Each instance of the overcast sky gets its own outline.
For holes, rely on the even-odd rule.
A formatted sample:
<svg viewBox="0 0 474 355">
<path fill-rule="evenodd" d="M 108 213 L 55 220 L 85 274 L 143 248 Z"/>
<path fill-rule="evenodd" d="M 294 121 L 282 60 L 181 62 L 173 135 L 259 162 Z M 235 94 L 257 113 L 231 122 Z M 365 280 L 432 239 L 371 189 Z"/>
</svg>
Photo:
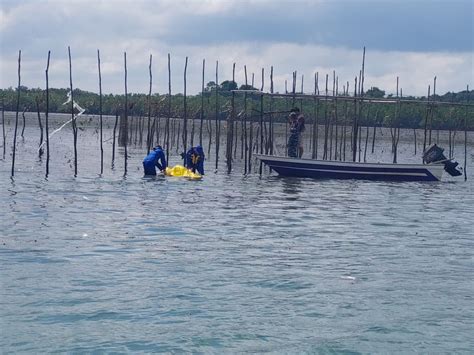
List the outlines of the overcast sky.
<svg viewBox="0 0 474 355">
<path fill-rule="evenodd" d="M 437 93 L 460 91 L 473 84 L 473 26 L 474 0 L 310 0 L 306 1 L 264 0 L 102 0 L 0 0 L 1 77 L 0 87 L 16 87 L 18 50 L 22 49 L 22 84 L 31 87 L 43 87 L 47 53 L 51 49 L 50 87 L 69 87 L 67 45 L 71 45 L 74 86 L 86 90 L 98 92 L 97 49 L 101 52 L 103 93 L 123 93 L 123 52 L 127 52 L 129 92 L 148 92 L 148 57 L 153 54 L 153 92 L 167 92 L 167 53 L 171 54 L 173 93 L 183 91 L 184 58 L 189 57 L 188 71 L 188 93 L 194 94 L 201 89 L 202 59 L 206 58 L 206 81 L 215 80 L 215 64 L 219 60 L 219 83 L 232 77 L 232 64 L 236 62 L 236 80 L 240 86 L 244 81 L 243 65 L 247 66 L 249 77 L 255 72 L 255 86 L 261 87 L 261 68 L 265 69 L 265 90 L 269 89 L 270 66 L 274 67 L 275 91 L 283 92 L 285 79 L 290 82 L 293 70 L 298 72 L 298 90 L 304 74 L 304 92 L 313 92 L 315 71 L 321 79 L 335 70 L 341 85 L 349 80 L 351 89 L 361 66 L 362 48 L 366 45 L 366 87 L 377 86 L 389 92 L 395 92 L 397 75 L 404 95 L 426 95 L 428 86 L 437 75 Z"/>
</svg>

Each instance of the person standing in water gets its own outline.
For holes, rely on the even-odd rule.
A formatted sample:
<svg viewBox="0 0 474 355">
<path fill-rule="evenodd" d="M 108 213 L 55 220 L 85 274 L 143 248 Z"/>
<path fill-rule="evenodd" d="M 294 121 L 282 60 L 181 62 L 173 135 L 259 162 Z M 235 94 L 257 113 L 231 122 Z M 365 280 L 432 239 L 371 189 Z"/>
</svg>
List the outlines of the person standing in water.
<svg viewBox="0 0 474 355">
<path fill-rule="evenodd" d="M 156 175 L 156 171 L 155 166 L 161 171 L 165 171 L 167 166 L 165 154 L 162 147 L 158 145 L 144 158 L 143 162 L 144 174 L 147 175 Z"/>
<path fill-rule="evenodd" d="M 195 147 L 191 147 L 187 152 L 185 158 L 185 166 L 189 169 L 194 173 L 197 171 L 199 174 L 204 175 L 204 162 L 205 154 L 204 156 L 203 148 L 199 145 Z"/>
</svg>

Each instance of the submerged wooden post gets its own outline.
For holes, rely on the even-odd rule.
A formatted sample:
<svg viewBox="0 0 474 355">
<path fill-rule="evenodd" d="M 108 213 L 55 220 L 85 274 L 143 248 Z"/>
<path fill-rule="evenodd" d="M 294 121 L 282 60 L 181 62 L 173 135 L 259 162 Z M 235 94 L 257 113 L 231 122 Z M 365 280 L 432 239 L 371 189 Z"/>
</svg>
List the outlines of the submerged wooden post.
<svg viewBox="0 0 474 355">
<path fill-rule="evenodd" d="M 102 176 L 103 172 L 103 154 L 104 156 L 103 147 L 103 124 L 102 103 L 102 90 L 101 69 L 100 52 L 98 48 L 97 53 L 98 66 L 99 84 L 99 110 L 100 132 L 100 151 L 101 155 L 100 164 L 100 173 Z"/>
<path fill-rule="evenodd" d="M 14 132 L 13 149 L 12 164 L 11 173 L 11 177 L 15 176 L 14 175 L 15 162 L 16 152 L 16 141 L 17 137 L 18 121 L 19 110 L 20 100 L 21 75 L 21 50 L 19 51 L 18 60 L 18 78 L 17 97 L 16 110 L 15 127 Z"/>
<path fill-rule="evenodd" d="M 68 46 L 69 69 L 70 88 L 71 92 L 70 103 L 71 101 L 71 119 L 73 132 L 74 146 L 74 175 L 76 178 L 78 169 L 77 168 L 77 125 L 75 116 L 74 111 L 74 97 L 73 93 L 72 74 L 72 64 L 70 47 Z"/>
<path fill-rule="evenodd" d="M 46 145 L 46 157 L 47 155 L 46 164 L 46 178 L 48 177 L 49 173 L 50 148 L 49 147 L 49 71 L 50 55 L 50 51 L 48 51 L 47 64 L 45 72 L 46 82 L 46 97 L 45 118 L 45 123 Z"/>
</svg>

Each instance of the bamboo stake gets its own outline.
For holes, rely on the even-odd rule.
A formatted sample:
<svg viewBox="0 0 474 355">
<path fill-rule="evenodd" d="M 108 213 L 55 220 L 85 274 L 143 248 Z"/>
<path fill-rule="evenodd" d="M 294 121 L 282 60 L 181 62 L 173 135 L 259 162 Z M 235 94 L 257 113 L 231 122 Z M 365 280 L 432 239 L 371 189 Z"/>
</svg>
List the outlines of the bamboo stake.
<svg viewBox="0 0 474 355">
<path fill-rule="evenodd" d="M 334 103 L 334 114 L 335 122 L 334 120 L 335 130 L 335 149 L 334 160 L 337 160 L 338 152 L 338 107 L 337 103 L 338 89 L 338 77 L 336 77 L 336 87 Z"/>
<path fill-rule="evenodd" d="M 204 113 L 204 95 L 205 75 L 205 59 L 203 59 L 202 74 L 202 83 L 201 100 L 200 119 L 200 127 L 199 140 L 199 144 L 202 146 L 203 123 Z"/>
<path fill-rule="evenodd" d="M 35 98 L 35 99 L 37 111 L 38 124 L 40 129 L 40 133 L 39 148 L 38 153 L 39 157 L 41 157 L 43 153 L 42 143 L 43 141 L 43 127 L 41 119 L 40 110 L 39 99 L 37 95 Z"/>
<path fill-rule="evenodd" d="M 248 158 L 249 152 L 247 132 L 247 92 L 245 92 L 244 95 L 244 130 L 244 174 L 246 175 L 248 172 Z M 246 88 L 248 84 L 247 69 L 245 64 L 244 67 L 245 82 Z"/>
<path fill-rule="evenodd" d="M 127 150 L 128 142 L 128 100 L 127 79 L 127 63 L 126 52 L 124 52 L 124 85 L 125 105 L 124 110 L 125 132 L 125 138 L 126 136 L 124 147 L 124 177 L 126 176 L 127 172 L 127 164 L 128 154 Z"/>
<path fill-rule="evenodd" d="M 464 180 L 467 181 L 467 131 L 468 125 L 467 121 L 468 115 L 468 109 L 466 106 L 466 112 L 464 120 Z M 469 85 L 467 85 L 467 100 L 469 103 Z"/>
<path fill-rule="evenodd" d="M 99 84 L 99 110 L 100 132 L 100 151 L 101 155 L 100 164 L 100 173 L 102 176 L 103 172 L 103 154 L 104 156 L 103 147 L 103 125 L 102 104 L 102 90 L 101 69 L 100 52 L 98 48 L 97 53 L 98 66 Z"/>
<path fill-rule="evenodd" d="M 325 112 L 325 124 L 324 139 L 324 143 L 323 160 L 327 160 L 328 156 L 328 143 L 329 125 L 328 114 L 327 110 L 328 110 L 327 104 L 328 90 L 328 74 L 326 74 L 325 94 L 326 95 Z"/>
<path fill-rule="evenodd" d="M 167 118 L 165 132 L 166 130 L 166 157 L 167 161 L 169 161 L 170 139 L 170 130 L 171 108 L 171 64 L 170 53 L 168 53 L 168 116 Z"/>
<path fill-rule="evenodd" d="M 49 71 L 50 55 L 50 51 L 48 51 L 47 64 L 45 71 L 46 83 L 46 98 L 45 119 L 45 123 L 46 145 L 46 153 L 47 157 L 46 162 L 46 178 L 48 177 L 49 173 L 50 148 L 49 145 Z"/>
<path fill-rule="evenodd" d="M 5 122 L 5 118 L 4 111 L 5 111 L 4 99 L 5 93 L 2 93 L 2 122 L 3 140 L 3 159 L 5 159 L 6 151 L 6 139 Z"/>
<path fill-rule="evenodd" d="M 427 127 L 429 115 L 431 109 L 430 104 L 430 86 L 429 84 L 428 89 L 427 104 L 425 117 L 424 128 L 424 133 L 423 152 L 427 151 L 426 150 L 427 136 Z"/>
<path fill-rule="evenodd" d="M 274 140 L 274 129 L 273 118 L 273 114 L 270 114 L 270 120 L 269 125 L 270 129 L 269 144 L 269 154 L 273 156 Z M 270 77 L 270 93 L 274 94 L 273 93 L 274 91 L 273 74 L 273 66 L 271 66 Z M 272 96 L 270 99 L 270 111 L 273 111 L 273 102 L 274 98 Z"/>
<path fill-rule="evenodd" d="M 366 125 L 366 133 L 364 151 L 364 156 L 363 161 L 366 162 L 367 149 L 368 145 L 369 131 L 369 125 L 368 123 L 370 115 L 370 105 L 368 105 L 367 108 Z"/>
<path fill-rule="evenodd" d="M 194 146 L 194 142 L 195 126 L 195 116 L 196 116 L 195 112 L 193 112 L 191 122 L 192 120 L 192 124 L 191 131 L 190 146 L 192 147 Z"/>
<path fill-rule="evenodd" d="M 433 113 L 434 109 L 432 108 L 430 114 L 429 134 L 429 144 L 427 145 L 431 145 L 432 139 L 432 131 L 433 117 Z M 436 76 L 434 77 L 433 90 L 433 98 L 436 94 Z"/>
<path fill-rule="evenodd" d="M 148 122 L 147 129 L 147 154 L 149 153 L 151 149 L 151 145 L 153 144 L 152 131 L 150 126 L 151 122 L 151 103 L 152 83 L 152 54 L 150 54 L 149 61 L 149 83 L 148 104 L 148 119 L 147 124 Z"/>
<path fill-rule="evenodd" d="M 260 133 L 260 154 L 263 154 L 263 144 L 264 140 L 263 129 L 264 119 L 263 121 L 264 115 L 264 98 L 262 94 L 260 97 L 260 123 L 259 127 Z M 264 88 L 264 68 L 262 68 L 262 73 L 261 90 L 259 91 L 263 92 Z M 263 163 L 264 162 L 260 161 L 259 172 L 260 176 L 262 173 L 263 167 Z"/>
<path fill-rule="evenodd" d="M 317 159 L 318 149 L 318 127 L 319 105 L 319 100 L 315 98 L 314 100 L 313 109 L 314 113 L 313 130 L 312 128 L 313 133 L 312 152 L 312 159 Z M 315 74 L 314 90 L 314 94 L 317 95 L 319 94 L 318 82 L 318 78 L 319 74 L 317 71 Z"/>
<path fill-rule="evenodd" d="M 20 98 L 21 76 L 21 50 L 19 51 L 18 62 L 18 77 L 17 98 L 16 110 L 15 127 L 14 133 L 13 148 L 12 165 L 11 172 L 11 177 L 14 177 L 15 168 L 16 146 L 17 135 L 18 123 L 18 119 L 20 102 Z"/>
<path fill-rule="evenodd" d="M 219 86 L 218 81 L 218 61 L 216 61 L 216 70 L 215 75 L 216 79 L 215 84 L 216 82 L 215 97 L 215 118 L 216 140 L 216 155 L 215 168 L 217 171 L 218 167 L 219 154 L 220 142 L 220 121 L 219 116 L 218 95 L 218 90 Z"/>
<path fill-rule="evenodd" d="M 358 131 L 358 162 L 361 162 L 361 142 L 362 130 L 362 126 L 360 125 L 357 127 L 359 128 Z"/>
<path fill-rule="evenodd" d="M 344 101 L 344 123 L 343 142 L 343 156 L 342 160 L 346 162 L 346 152 L 347 134 L 347 129 L 349 113 L 349 106 L 347 101 Z M 346 86 L 346 95 L 348 94 L 349 90 L 349 81 L 347 81 Z"/>
<path fill-rule="evenodd" d="M 115 153 L 116 134 L 116 131 L 118 123 L 119 115 L 117 109 L 116 114 L 115 121 L 113 131 L 113 135 L 112 154 L 112 160 L 111 164 L 112 170 L 114 169 Z"/>
<path fill-rule="evenodd" d="M 74 176 L 77 177 L 77 170 L 78 172 L 77 165 L 77 125 L 75 116 L 74 111 L 74 96 L 73 92 L 72 75 L 72 64 L 70 47 L 68 46 L 69 68 L 70 89 L 71 91 L 71 108 L 72 126 L 73 130 L 74 146 Z"/>
<path fill-rule="evenodd" d="M 186 93 L 187 85 L 187 73 L 188 57 L 185 58 L 184 79 L 183 102 L 183 136 L 182 134 L 183 142 L 183 150 L 186 155 L 187 149 L 187 98 L 187 91 Z"/>
<path fill-rule="evenodd" d="M 24 140 L 24 133 L 26 125 L 26 120 L 25 113 L 27 109 L 26 105 L 23 109 L 22 116 L 23 125 L 22 127 L 21 136 Z"/>
<path fill-rule="evenodd" d="M 358 109 L 357 102 L 358 104 L 357 95 L 357 77 L 355 77 L 354 94 L 354 114 L 352 132 L 352 146 L 353 162 L 356 162 L 357 154 L 357 144 L 358 124 L 357 116 L 358 114 Z"/>
<path fill-rule="evenodd" d="M 378 115 L 379 111 L 377 108 L 375 115 L 373 130 L 372 141 L 371 153 L 374 154 L 375 140 L 376 132 L 376 128 L 378 120 Z"/>
<path fill-rule="evenodd" d="M 227 170 L 228 174 L 230 174 L 232 170 L 232 166 L 233 138 L 233 124 L 235 112 L 235 92 L 232 92 L 231 105 L 231 112 L 227 122 L 227 144 L 226 148 Z M 233 63 L 232 80 L 235 83 L 235 63 Z"/>
</svg>

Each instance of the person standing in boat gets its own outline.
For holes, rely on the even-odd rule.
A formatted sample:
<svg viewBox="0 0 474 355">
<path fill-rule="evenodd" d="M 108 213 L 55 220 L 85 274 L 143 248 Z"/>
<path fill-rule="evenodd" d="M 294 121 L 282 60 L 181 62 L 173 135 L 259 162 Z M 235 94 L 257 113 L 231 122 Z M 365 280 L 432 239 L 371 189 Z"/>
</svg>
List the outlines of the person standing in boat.
<svg viewBox="0 0 474 355">
<path fill-rule="evenodd" d="M 144 158 L 143 162 L 144 174 L 147 175 L 156 175 L 156 171 L 155 166 L 161 171 L 165 171 L 167 166 L 165 154 L 162 147 L 158 145 Z"/>
<path fill-rule="evenodd" d="M 288 141 L 288 156 L 301 158 L 303 153 L 303 143 L 302 134 L 305 129 L 304 120 L 304 116 L 301 114 L 299 114 L 299 108 L 293 108 L 290 113 L 289 118 L 289 123 L 290 135 Z"/>
<path fill-rule="evenodd" d="M 197 171 L 199 174 L 204 175 L 204 162 L 205 156 L 203 150 L 203 148 L 199 145 L 195 146 L 197 147 L 191 147 L 186 154 L 185 159 L 185 166 L 189 169 L 194 173 Z"/>
</svg>

